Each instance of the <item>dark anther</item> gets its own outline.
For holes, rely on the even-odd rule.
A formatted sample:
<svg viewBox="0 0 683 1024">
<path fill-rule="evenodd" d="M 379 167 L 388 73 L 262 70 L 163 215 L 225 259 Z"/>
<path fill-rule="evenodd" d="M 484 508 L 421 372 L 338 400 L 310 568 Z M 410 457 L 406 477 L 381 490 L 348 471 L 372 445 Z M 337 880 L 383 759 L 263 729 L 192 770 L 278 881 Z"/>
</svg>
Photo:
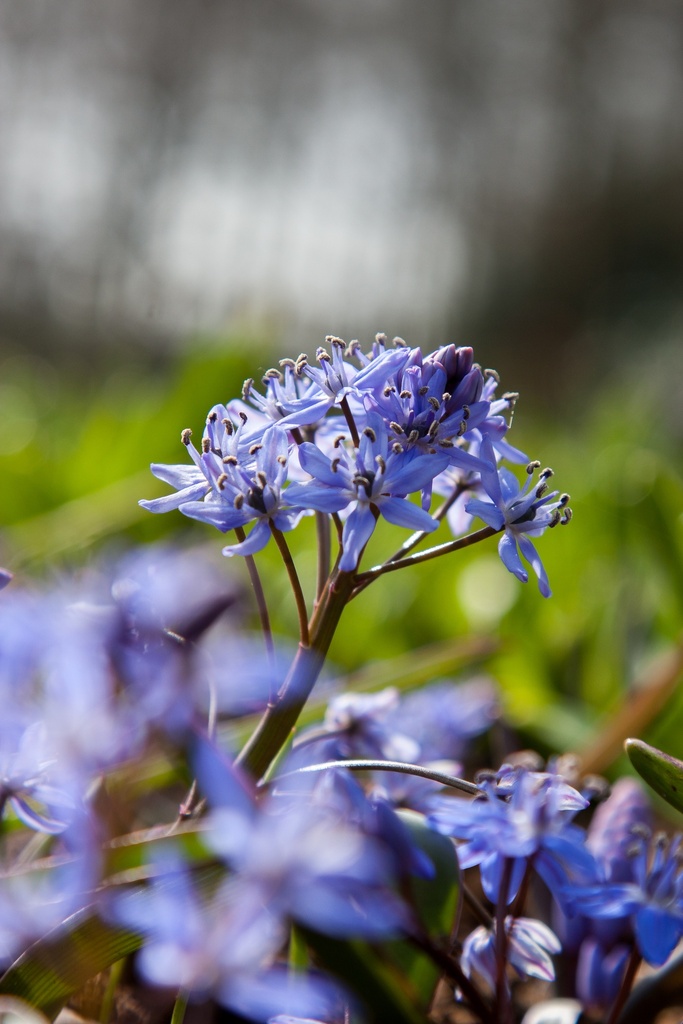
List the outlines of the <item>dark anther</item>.
<svg viewBox="0 0 683 1024">
<path fill-rule="evenodd" d="M 244 381 L 242 391 L 242 397 L 245 401 L 249 398 L 254 381 L 252 377 Z"/>
<path fill-rule="evenodd" d="M 233 502 L 235 509 L 239 510 L 243 507 L 244 501 L 244 496 L 242 493 L 238 493 L 235 497 Z"/>
<path fill-rule="evenodd" d="M 483 370 L 483 374 L 485 378 L 492 378 L 498 383 L 500 383 L 500 377 L 497 371 L 491 368 L 487 368 Z"/>
<path fill-rule="evenodd" d="M 191 428 L 185 428 L 181 433 L 181 440 L 184 445 L 189 445 L 191 440 L 192 432 Z"/>
<path fill-rule="evenodd" d="M 216 482 L 217 486 L 220 490 L 224 490 L 224 486 L 228 479 L 228 475 L 224 472 L 218 476 Z"/>
<path fill-rule="evenodd" d="M 399 434 L 403 434 L 404 432 L 403 427 L 395 421 L 391 421 L 389 425 L 394 433 Z"/>
<path fill-rule="evenodd" d="M 203 453 L 207 453 L 211 450 L 211 446 L 210 439 L 208 437 L 202 438 L 201 446 Z"/>
<path fill-rule="evenodd" d="M 257 444 L 252 445 L 249 449 L 249 454 L 253 456 L 254 455 L 262 448 L 262 445 L 257 443 Z"/>
<path fill-rule="evenodd" d="M 376 442 L 376 432 L 370 427 L 368 426 L 363 429 L 363 434 L 370 439 L 371 442 Z"/>
<path fill-rule="evenodd" d="M 539 468 L 541 464 L 538 460 L 534 460 L 527 464 L 526 469 L 527 474 L 532 475 L 535 470 Z"/>
<path fill-rule="evenodd" d="M 233 455 L 229 455 L 223 458 L 223 464 L 230 465 L 238 465 L 238 459 Z"/>
</svg>

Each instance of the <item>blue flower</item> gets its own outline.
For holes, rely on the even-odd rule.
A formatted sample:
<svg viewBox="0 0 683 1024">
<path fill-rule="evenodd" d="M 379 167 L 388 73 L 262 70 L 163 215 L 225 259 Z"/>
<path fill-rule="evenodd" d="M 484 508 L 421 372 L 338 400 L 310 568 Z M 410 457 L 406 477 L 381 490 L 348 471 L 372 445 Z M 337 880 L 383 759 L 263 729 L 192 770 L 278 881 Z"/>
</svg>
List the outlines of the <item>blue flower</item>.
<svg viewBox="0 0 683 1024">
<path fill-rule="evenodd" d="M 594 860 L 585 848 L 585 832 L 570 823 L 576 813 L 588 805 L 588 801 L 556 774 L 532 772 L 504 766 L 493 781 L 482 781 L 482 796 L 470 801 L 458 798 L 442 798 L 434 801 L 434 809 L 428 818 L 429 824 L 439 832 L 464 840 L 457 848 L 461 868 L 479 865 L 484 892 L 493 903 L 498 901 L 503 880 L 508 875 L 508 890 L 502 895 L 507 905 L 513 900 L 520 886 L 529 858 L 533 857 L 534 868 L 556 896 L 571 874 L 593 879 L 595 873 Z"/>
<path fill-rule="evenodd" d="M 468 513 L 478 517 L 494 529 L 504 531 L 498 546 L 499 555 L 507 569 L 523 582 L 528 582 L 528 574 L 522 563 L 519 552 L 526 558 L 538 578 L 540 591 L 546 598 L 551 594 L 546 573 L 536 549 L 529 538 L 540 536 L 546 528 L 568 522 L 572 512 L 567 506 L 570 496 L 555 491 L 547 493 L 547 480 L 553 473 L 547 469 L 542 472 L 538 483 L 533 484 L 533 473 L 540 463 L 530 463 L 527 468 L 528 479 L 522 488 L 515 476 L 504 468 L 497 468 L 493 446 L 489 438 L 484 436 L 480 448 L 480 454 L 490 467 L 481 470 L 481 481 L 491 501 L 471 499 L 465 507 Z"/>
<path fill-rule="evenodd" d="M 387 429 L 381 417 L 371 412 L 360 440 L 360 448 L 349 452 L 340 442 L 337 456 L 331 460 L 314 445 L 307 442 L 299 447 L 300 465 L 315 479 L 302 484 L 291 484 L 287 492 L 287 500 L 292 506 L 324 512 L 338 512 L 353 503 L 353 509 L 344 523 L 340 569 L 347 572 L 355 569 L 380 515 L 392 524 L 432 533 L 439 525 L 427 512 L 406 500 L 406 495 L 421 490 L 448 464 L 448 456 L 436 453 L 415 451 L 411 453 L 390 451 Z"/>
<path fill-rule="evenodd" d="M 240 543 L 226 546 L 223 550 L 224 555 L 251 555 L 265 547 L 271 535 L 271 525 L 283 532 L 291 531 L 297 524 L 305 511 L 291 509 L 284 497 L 283 489 L 287 479 L 288 451 L 289 446 L 286 430 L 274 423 L 264 431 L 261 441 L 254 444 L 249 450 L 250 462 L 243 463 L 234 455 L 223 457 L 212 451 L 208 444 L 200 456 L 190 444 L 188 436 L 185 442 L 203 473 L 209 489 L 202 501 L 194 500 L 184 501 L 177 506 L 183 514 L 214 526 L 224 532 L 252 523 L 256 524 L 246 539 Z M 151 511 L 165 511 L 151 502 L 140 502 Z"/>
<path fill-rule="evenodd" d="M 556 975 L 551 955 L 560 952 L 562 947 L 556 935 L 544 924 L 531 918 L 507 916 L 505 923 L 507 961 L 522 978 L 532 977 L 551 982 Z M 490 928 L 478 926 L 464 941 L 461 959 L 462 968 L 469 977 L 474 971 L 487 981 L 492 989 L 496 987 L 497 969 L 497 938 L 495 925 Z"/>
<path fill-rule="evenodd" d="M 564 892 L 568 910 L 588 917 L 609 918 L 631 917 L 637 944 L 644 959 L 656 967 L 665 962 L 683 935 L 683 873 L 681 869 L 681 835 L 676 835 L 669 843 L 665 836 L 659 836 L 650 844 L 641 835 L 635 838 L 633 853 L 633 880 L 586 885 L 568 885 Z"/>
</svg>

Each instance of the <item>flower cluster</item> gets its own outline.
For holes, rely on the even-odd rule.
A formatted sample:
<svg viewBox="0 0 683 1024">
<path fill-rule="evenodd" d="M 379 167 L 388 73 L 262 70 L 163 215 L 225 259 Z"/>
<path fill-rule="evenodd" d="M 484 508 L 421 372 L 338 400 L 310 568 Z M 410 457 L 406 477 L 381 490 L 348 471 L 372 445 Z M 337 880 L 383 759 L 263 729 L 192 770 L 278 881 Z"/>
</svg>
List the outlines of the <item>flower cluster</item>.
<svg viewBox="0 0 683 1024">
<path fill-rule="evenodd" d="M 518 552 L 530 563 L 545 597 L 550 593 L 545 572 L 531 540 L 549 527 L 569 521 L 568 496 L 547 490 L 548 469 L 533 486 L 531 476 L 522 489 L 508 469 L 498 467 L 500 457 L 517 461 L 524 456 L 506 440 L 509 423 L 505 416 L 517 396 L 496 397 L 497 375 L 476 365 L 471 348 L 448 345 L 426 355 L 395 338 L 393 346 L 380 334 L 369 352 L 331 336 L 317 354 L 317 368 L 303 355 L 265 373 L 263 395 L 247 380 L 241 397 L 210 409 L 199 449 L 194 445 L 189 428 L 181 436 L 194 465 L 152 465 L 152 473 L 177 489 L 175 494 L 140 502 L 153 513 L 177 509 L 224 532 L 235 530 L 238 541 L 223 548 L 225 555 L 253 555 L 266 545 L 271 535 L 291 532 L 303 516 L 314 512 L 343 518 L 339 570 L 354 572 L 379 518 L 426 536 L 437 529 L 440 518 L 459 504 L 469 517 L 478 516 L 495 532 L 503 532 L 498 550 L 506 567 L 524 582 L 528 578 Z M 434 488 L 447 499 L 440 513 L 432 516 L 429 511 Z M 408 499 L 419 494 L 419 506 Z"/>
</svg>

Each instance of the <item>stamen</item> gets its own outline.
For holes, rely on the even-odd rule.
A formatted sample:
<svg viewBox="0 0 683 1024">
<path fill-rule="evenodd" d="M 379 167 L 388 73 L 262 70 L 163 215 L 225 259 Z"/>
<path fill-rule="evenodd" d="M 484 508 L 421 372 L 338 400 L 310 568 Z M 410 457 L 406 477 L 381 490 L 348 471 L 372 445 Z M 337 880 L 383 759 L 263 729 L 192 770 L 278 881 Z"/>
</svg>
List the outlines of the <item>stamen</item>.
<svg viewBox="0 0 683 1024">
<path fill-rule="evenodd" d="M 561 525 L 566 525 L 570 522 L 573 517 L 573 513 L 571 508 L 567 507 L 564 511 L 561 521 Z"/>
<path fill-rule="evenodd" d="M 539 468 L 541 464 L 539 460 L 535 460 L 528 463 L 526 470 L 527 474 L 532 475 L 535 470 Z"/>
<path fill-rule="evenodd" d="M 395 336 L 393 339 L 393 343 L 395 347 L 408 347 L 406 342 L 399 336 Z"/>
<path fill-rule="evenodd" d="M 243 423 L 245 423 L 248 421 L 248 417 L 246 413 L 243 411 L 239 411 L 239 416 Z"/>
<path fill-rule="evenodd" d="M 225 484 L 228 479 L 228 475 L 224 472 L 217 477 L 216 483 L 217 487 L 221 490 L 223 490 Z"/>
<path fill-rule="evenodd" d="M 445 404 L 446 403 L 450 401 L 452 396 L 449 392 L 444 392 L 442 396 L 442 400 Z"/>
<path fill-rule="evenodd" d="M 399 435 L 404 433 L 404 429 L 401 425 L 394 421 L 390 421 L 390 427 L 394 433 L 399 434 Z"/>
<path fill-rule="evenodd" d="M 368 426 L 363 429 L 363 434 L 370 439 L 370 441 L 374 443 L 377 439 L 375 431 L 370 427 Z"/>
<path fill-rule="evenodd" d="M 341 461 L 342 460 L 338 457 L 331 460 L 331 468 L 333 472 L 337 472 L 339 465 Z"/>
<path fill-rule="evenodd" d="M 536 498 L 541 498 L 549 489 L 547 483 L 543 482 L 537 487 L 535 492 Z"/>
<path fill-rule="evenodd" d="M 225 417 L 221 422 L 224 427 L 226 432 L 228 436 L 232 436 L 234 429 L 232 422 L 229 418 Z"/>
<path fill-rule="evenodd" d="M 455 444 L 452 440 L 445 438 L 438 441 L 440 447 L 447 448 L 454 448 Z"/>
<path fill-rule="evenodd" d="M 340 432 L 335 438 L 333 444 L 333 448 L 339 448 L 341 444 L 345 441 L 346 435 Z"/>
<path fill-rule="evenodd" d="M 422 385 L 418 390 L 418 394 L 421 398 L 422 397 L 429 392 L 429 387 L 425 385 Z"/>
<path fill-rule="evenodd" d="M 284 358 L 279 361 L 279 365 L 284 368 L 296 369 L 296 364 L 294 360 L 290 358 Z"/>
<path fill-rule="evenodd" d="M 230 465 L 238 465 L 238 458 L 233 455 L 229 455 L 223 458 L 223 464 Z"/>
<path fill-rule="evenodd" d="M 253 445 L 249 448 L 249 454 L 253 456 L 254 455 L 262 448 L 261 444 L 258 443 Z"/>
<path fill-rule="evenodd" d="M 211 412 L 207 418 L 207 424 L 210 423 L 214 423 L 218 420 L 218 416 L 217 412 L 213 411 L 214 412 Z"/>
<path fill-rule="evenodd" d="M 250 396 L 252 388 L 254 383 L 253 378 L 247 378 L 243 383 L 242 392 L 242 396 L 243 400 L 247 400 Z"/>
<path fill-rule="evenodd" d="M 417 429 L 413 429 L 408 436 L 408 443 L 412 444 L 416 443 L 419 439 L 419 433 Z"/>
<path fill-rule="evenodd" d="M 437 410 L 439 409 L 440 405 L 439 401 L 433 396 L 429 396 L 428 403 L 432 409 Z"/>
<path fill-rule="evenodd" d="M 262 471 L 258 471 L 256 474 L 256 478 L 261 488 L 261 489 L 265 489 L 267 485 L 267 478 L 266 474 Z"/>
<path fill-rule="evenodd" d="M 386 464 L 384 458 L 380 455 L 375 456 L 375 461 L 379 467 L 381 472 L 384 473 L 386 472 Z"/>
<path fill-rule="evenodd" d="M 211 449 L 210 439 L 207 437 L 204 438 L 202 438 L 202 442 L 201 444 L 203 454 L 209 453 Z"/>
<path fill-rule="evenodd" d="M 394 454 L 398 454 L 402 453 L 404 449 L 403 449 L 402 445 L 398 442 L 394 442 L 391 447 Z"/>
<path fill-rule="evenodd" d="M 567 493 L 563 493 L 560 497 L 558 503 L 561 508 L 567 505 L 570 499 L 570 495 Z"/>
<path fill-rule="evenodd" d="M 235 509 L 240 510 L 242 509 L 244 502 L 244 496 L 242 493 L 238 493 L 235 497 L 233 502 Z"/>
<path fill-rule="evenodd" d="M 430 425 L 428 432 L 428 436 L 432 439 L 434 438 L 438 430 L 440 425 L 438 420 L 434 420 Z"/>
<path fill-rule="evenodd" d="M 192 435 L 192 430 L 189 428 L 185 428 L 181 433 L 181 440 L 184 445 L 189 446 Z"/>
<path fill-rule="evenodd" d="M 378 332 L 375 336 L 375 341 L 380 345 L 386 345 L 387 341 L 387 335 L 383 332 Z M 394 343 L 397 341 L 394 339 Z"/>
<path fill-rule="evenodd" d="M 457 432 L 457 437 L 462 437 L 467 431 L 467 424 L 465 420 L 461 420 L 459 428 Z"/>
<path fill-rule="evenodd" d="M 400 392 L 400 398 L 406 400 L 404 399 L 409 399 L 412 397 L 412 393 L 408 390 L 404 390 Z"/>
<path fill-rule="evenodd" d="M 277 461 L 280 465 L 285 466 L 287 465 L 287 457 L 283 455 L 279 455 L 278 457 L 277 455 Z"/>
<path fill-rule="evenodd" d="M 549 467 L 545 467 L 539 475 L 541 479 L 549 479 L 554 476 L 554 471 Z"/>
<path fill-rule="evenodd" d="M 486 368 L 482 371 L 485 378 L 492 378 L 497 382 L 495 383 L 500 383 L 500 377 L 498 373 L 495 369 L 490 368 Z"/>
<path fill-rule="evenodd" d="M 384 388 L 383 393 L 384 397 L 389 397 L 391 394 L 395 393 L 395 387 L 391 385 L 388 385 Z"/>
<path fill-rule="evenodd" d="M 467 405 L 463 405 L 462 413 L 463 417 L 463 418 L 466 422 L 470 417 L 471 411 L 469 406 Z"/>
</svg>

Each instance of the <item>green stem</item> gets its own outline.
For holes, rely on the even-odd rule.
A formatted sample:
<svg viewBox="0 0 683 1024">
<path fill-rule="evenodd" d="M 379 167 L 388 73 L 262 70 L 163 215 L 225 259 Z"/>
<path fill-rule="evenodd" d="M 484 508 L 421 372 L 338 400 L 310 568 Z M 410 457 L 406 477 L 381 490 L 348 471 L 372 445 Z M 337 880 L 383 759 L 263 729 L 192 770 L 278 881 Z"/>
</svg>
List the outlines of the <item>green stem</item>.
<svg viewBox="0 0 683 1024">
<path fill-rule="evenodd" d="M 501 532 L 488 526 L 478 531 L 456 540 L 439 545 L 417 554 L 384 563 L 359 574 L 357 578 L 357 586 L 354 592 L 353 597 L 369 583 L 389 572 L 418 564 L 468 547 Z"/>
<path fill-rule="evenodd" d="M 275 655 L 271 624 L 264 591 L 256 563 L 252 555 L 246 555 L 245 561 L 256 600 L 261 626 L 270 667 L 270 678 L 269 685 L 272 690 L 275 673 Z M 242 527 L 237 527 L 234 532 L 239 542 L 243 542 L 246 538 L 246 533 Z M 271 691 L 269 699 L 273 700 L 274 695 Z"/>
<path fill-rule="evenodd" d="M 270 519 L 270 528 L 284 562 L 290 581 L 294 595 L 299 619 L 300 643 L 304 648 L 309 646 L 309 638 L 308 615 L 304 596 L 292 556 L 283 533 L 275 525 Z"/>
<path fill-rule="evenodd" d="M 329 575 L 331 543 L 330 518 L 327 513 L 316 511 L 315 515 L 318 551 L 317 552 L 317 572 L 316 601 L 320 600 Z"/>
<path fill-rule="evenodd" d="M 474 796 L 481 793 L 480 787 L 458 777 L 410 763 L 398 762 L 383 760 L 355 759 L 353 760 L 338 760 L 310 765 L 292 772 L 286 773 L 275 778 L 270 782 L 279 782 L 285 778 L 307 773 L 323 771 L 342 767 L 346 769 L 358 771 L 381 770 L 407 774 L 437 782 L 443 785 Z"/>
<path fill-rule="evenodd" d="M 257 727 L 236 759 L 236 763 L 258 780 L 262 777 L 277 754 L 288 738 L 316 682 L 323 665 L 337 626 L 355 584 L 355 574 L 340 572 L 332 575 L 313 614 L 309 628 L 309 647 L 301 642 L 281 690 L 277 704 L 266 709 Z"/>
<path fill-rule="evenodd" d="M 170 1024 L 183 1024 L 184 1019 L 189 1000 L 189 995 L 184 989 L 179 990 L 174 1006 Z"/>
<path fill-rule="evenodd" d="M 115 994 L 123 972 L 126 962 L 125 956 L 111 966 L 102 1001 L 99 1018 L 100 1024 L 109 1024 L 114 1006 Z"/>
</svg>

